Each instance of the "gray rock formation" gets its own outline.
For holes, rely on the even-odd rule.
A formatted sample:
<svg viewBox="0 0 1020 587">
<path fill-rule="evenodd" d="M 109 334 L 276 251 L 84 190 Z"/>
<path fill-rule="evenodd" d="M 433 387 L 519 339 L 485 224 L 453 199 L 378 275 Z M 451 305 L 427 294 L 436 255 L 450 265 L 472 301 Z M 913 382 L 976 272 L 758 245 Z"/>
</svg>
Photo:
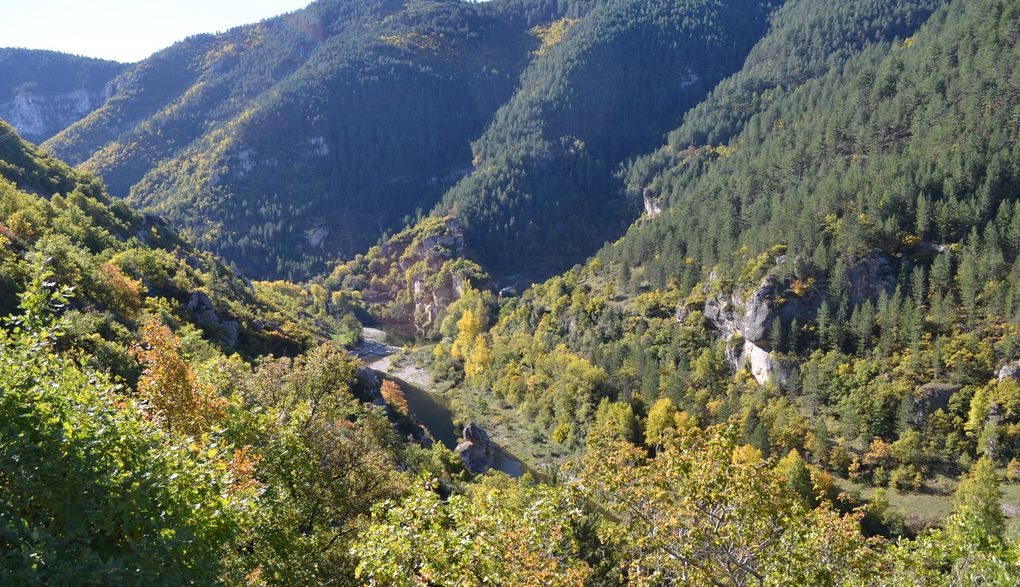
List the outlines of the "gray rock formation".
<svg viewBox="0 0 1020 587">
<path fill-rule="evenodd" d="M 770 352 L 748 341 L 744 340 L 741 345 L 738 339 L 731 345 L 727 347 L 727 358 L 730 364 L 736 369 L 746 366 L 757 381 L 762 384 L 770 380 L 782 385 L 786 382 L 788 375 L 774 358 Z"/>
<path fill-rule="evenodd" d="M 50 95 L 31 92 L 20 93 L 12 99 L 0 104 L 0 117 L 13 125 L 25 139 L 34 142 L 40 142 L 54 135 L 87 115 L 104 104 L 109 95 L 103 91 L 91 91 L 84 89 L 77 89 L 70 92 Z"/>
<path fill-rule="evenodd" d="M 930 382 L 915 390 L 912 399 L 911 419 L 914 426 L 922 426 L 926 418 L 940 409 L 946 409 L 953 394 L 961 389 L 960 385 L 942 382 Z"/>
<path fill-rule="evenodd" d="M 662 205 L 660 200 L 654 196 L 649 188 L 644 188 L 642 195 L 643 203 L 645 214 L 650 218 L 654 218 L 662 213 Z"/>
<path fill-rule="evenodd" d="M 883 292 L 892 293 L 896 286 L 897 272 L 889 257 L 880 253 L 873 253 L 866 256 L 852 260 L 847 270 L 848 290 L 851 307 L 867 300 L 876 300 Z"/>
<path fill-rule="evenodd" d="M 823 292 L 816 288 L 808 292 L 803 296 L 791 296 L 786 294 L 790 284 L 774 275 L 767 275 L 758 287 L 748 292 L 738 290 L 728 294 L 720 293 L 706 300 L 704 311 L 706 318 L 719 330 L 730 335 L 738 334 L 745 340 L 766 351 L 771 351 L 769 340 L 769 331 L 773 322 L 777 317 L 787 326 L 795 317 L 802 323 L 814 319 L 818 309 L 824 299 Z"/>
<path fill-rule="evenodd" d="M 360 400 L 377 406 L 383 408 L 387 407 L 384 399 L 380 391 L 382 379 L 377 371 L 368 367 L 359 367 L 356 373 L 356 384 L 354 389 Z"/>
<path fill-rule="evenodd" d="M 748 290 L 738 288 L 714 294 L 707 299 L 703 311 L 705 316 L 720 338 L 731 342 L 727 350 L 727 358 L 735 370 L 747 365 L 759 384 L 774 379 L 781 384 L 788 376 L 771 354 L 770 331 L 773 323 L 778 317 L 785 333 L 794 319 L 803 325 L 815 320 L 819 308 L 827 296 L 827 285 L 821 282 L 799 295 L 790 290 L 792 279 L 779 277 L 775 272 L 769 272 L 755 288 Z M 878 298 L 882 292 L 892 292 L 896 282 L 896 271 L 890 259 L 882 253 L 874 253 L 852 259 L 847 270 L 847 292 L 851 306 Z M 676 311 L 676 319 L 682 322 L 689 314 L 691 309 L 682 304 Z M 776 260 L 777 266 L 787 262 L 784 256 Z M 710 281 L 719 279 L 713 275 Z"/>
<path fill-rule="evenodd" d="M 413 273 L 411 284 L 414 305 L 415 327 L 421 335 L 429 331 L 442 311 L 462 295 L 466 284 L 461 276 L 452 273 L 447 280 L 437 280 L 432 277 L 437 275 L 446 261 L 464 256 L 464 241 L 462 229 L 455 219 L 448 219 L 442 232 L 425 238 L 416 243 L 408 242 L 392 242 L 384 246 L 384 253 L 391 258 L 395 258 L 401 271 Z"/>
<path fill-rule="evenodd" d="M 228 346 L 236 346 L 239 332 L 239 324 L 232 320 L 222 320 L 217 314 L 211 299 L 203 291 L 192 292 L 187 307 L 197 325 L 208 332 L 219 334 Z"/>
<path fill-rule="evenodd" d="M 469 423 L 464 429 L 462 435 L 463 439 L 457 446 L 455 451 L 464 463 L 466 468 L 473 474 L 483 474 L 491 468 L 495 455 L 495 448 L 489 436 L 481 427 L 474 423 Z"/>
<path fill-rule="evenodd" d="M 1016 360 L 1007 363 L 1001 367 L 996 372 L 996 377 L 999 382 L 1010 379 L 1020 380 L 1020 360 Z"/>
</svg>

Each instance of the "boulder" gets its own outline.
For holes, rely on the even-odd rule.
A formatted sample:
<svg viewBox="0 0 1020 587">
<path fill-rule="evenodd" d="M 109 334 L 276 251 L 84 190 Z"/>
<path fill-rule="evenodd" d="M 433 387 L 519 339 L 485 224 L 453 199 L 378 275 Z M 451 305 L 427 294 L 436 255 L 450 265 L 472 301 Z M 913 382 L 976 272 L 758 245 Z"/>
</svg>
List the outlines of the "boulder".
<svg viewBox="0 0 1020 587">
<path fill-rule="evenodd" d="M 382 380 L 378 372 L 368 367 L 359 367 L 356 373 L 356 384 L 353 389 L 356 395 L 361 401 L 385 408 L 386 404 L 384 399 L 380 391 Z"/>
<path fill-rule="evenodd" d="M 1001 382 L 1008 379 L 1020 380 L 1020 360 L 1016 360 L 1005 364 L 996 371 L 996 375 L 997 381 Z"/>
<path fill-rule="evenodd" d="M 495 448 L 488 434 L 478 425 L 472 422 L 465 427 L 462 433 L 463 440 L 457 446 L 455 451 L 464 463 L 466 468 L 473 474 L 482 474 L 489 470 L 493 463 L 495 455 Z"/>
</svg>

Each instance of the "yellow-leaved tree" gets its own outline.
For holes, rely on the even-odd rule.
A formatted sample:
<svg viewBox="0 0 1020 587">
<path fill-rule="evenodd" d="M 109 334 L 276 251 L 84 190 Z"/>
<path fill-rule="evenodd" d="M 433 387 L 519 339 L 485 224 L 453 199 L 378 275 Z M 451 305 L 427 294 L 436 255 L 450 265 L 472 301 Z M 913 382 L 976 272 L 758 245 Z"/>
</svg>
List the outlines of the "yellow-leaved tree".
<svg viewBox="0 0 1020 587">
<path fill-rule="evenodd" d="M 463 359 L 469 356 L 474 347 L 476 339 L 482 331 L 482 325 L 480 319 L 472 309 L 468 309 L 463 312 L 461 317 L 457 322 L 457 335 L 451 347 L 451 356 L 456 359 Z"/>
<path fill-rule="evenodd" d="M 867 584 L 881 553 L 859 531 L 859 514 L 841 516 L 826 503 L 812 509 L 762 457 L 758 450 L 737 444 L 732 427 L 703 429 L 691 428 L 668 438 L 656 457 L 649 457 L 645 449 L 623 441 L 603 445 L 598 452 L 589 452 L 571 472 L 573 483 L 592 503 L 598 503 L 610 515 L 598 533 L 604 540 L 617 543 L 625 574 L 634 585 L 810 585 Z"/>
</svg>

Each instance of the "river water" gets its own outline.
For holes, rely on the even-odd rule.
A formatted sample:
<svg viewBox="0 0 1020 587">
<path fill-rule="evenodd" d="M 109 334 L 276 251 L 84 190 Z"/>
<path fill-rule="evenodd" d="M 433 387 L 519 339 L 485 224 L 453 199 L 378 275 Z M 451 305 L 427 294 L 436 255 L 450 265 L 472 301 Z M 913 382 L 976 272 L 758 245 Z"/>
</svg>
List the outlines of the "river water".
<svg viewBox="0 0 1020 587">
<path fill-rule="evenodd" d="M 426 371 L 413 367 L 395 368 L 390 357 L 401 349 L 393 344 L 410 344 L 409 340 L 398 333 L 390 333 L 388 330 L 366 327 L 363 331 L 364 343 L 353 351 L 366 365 L 398 383 L 404 393 L 412 417 L 427 428 L 434 438 L 452 450 L 456 448 L 460 431 L 454 422 L 454 413 L 447 398 L 439 393 L 430 393 L 431 379 Z M 493 468 L 514 477 L 518 477 L 528 470 L 525 464 L 508 452 L 494 443 L 495 449 Z"/>
</svg>

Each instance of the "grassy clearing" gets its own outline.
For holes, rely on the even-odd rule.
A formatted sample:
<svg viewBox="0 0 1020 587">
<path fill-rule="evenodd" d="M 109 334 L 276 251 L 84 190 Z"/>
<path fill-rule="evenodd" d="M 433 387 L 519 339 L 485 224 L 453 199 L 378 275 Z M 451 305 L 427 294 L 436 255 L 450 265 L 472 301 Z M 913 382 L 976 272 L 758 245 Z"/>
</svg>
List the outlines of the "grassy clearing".
<svg viewBox="0 0 1020 587">
<path fill-rule="evenodd" d="M 886 494 L 891 510 L 903 516 L 908 525 L 915 527 L 936 525 L 951 514 L 957 481 L 943 476 L 939 476 L 927 481 L 921 492 L 901 492 L 891 488 L 886 488 Z M 1002 483 L 1002 505 L 1007 518 L 1007 528 L 1011 531 L 1020 531 L 1020 483 Z M 837 484 L 845 491 L 860 495 L 863 499 L 870 500 L 876 488 L 840 478 Z"/>
</svg>

